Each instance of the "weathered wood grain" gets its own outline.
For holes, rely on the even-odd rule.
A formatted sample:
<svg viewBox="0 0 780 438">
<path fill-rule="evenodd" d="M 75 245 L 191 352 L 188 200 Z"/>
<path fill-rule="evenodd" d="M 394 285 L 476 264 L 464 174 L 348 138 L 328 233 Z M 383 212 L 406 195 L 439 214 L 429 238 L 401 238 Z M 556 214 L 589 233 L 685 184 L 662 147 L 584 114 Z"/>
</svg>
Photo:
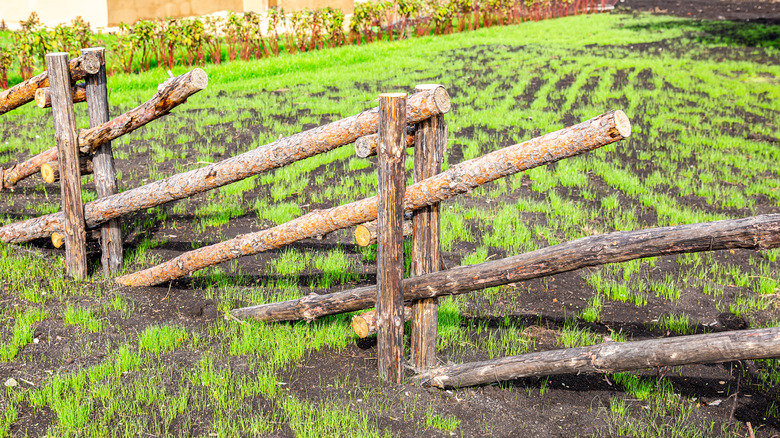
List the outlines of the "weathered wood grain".
<svg viewBox="0 0 780 438">
<path fill-rule="evenodd" d="M 410 272 L 412 277 L 438 271 L 441 256 L 440 247 L 440 219 L 439 204 L 434 204 L 415 211 L 413 218 L 412 258 Z M 428 298 L 412 302 L 411 335 L 411 365 L 419 371 L 436 365 L 436 344 L 438 321 L 438 298 Z M 417 183 L 440 173 L 447 142 L 447 128 L 443 116 L 436 116 L 419 123 L 416 130 L 415 139 L 414 181 Z M 416 87 L 417 91 L 439 85 L 421 85 Z"/>
<path fill-rule="evenodd" d="M 86 278 L 88 273 L 86 255 L 86 241 L 84 215 L 81 188 L 81 178 L 79 166 L 78 136 L 77 132 L 70 85 L 71 81 L 67 53 L 48 53 L 46 57 L 49 78 L 52 94 L 52 110 L 60 173 L 61 196 L 65 218 L 66 271 L 68 275 L 78 279 Z"/>
<path fill-rule="evenodd" d="M 468 363 L 437 368 L 415 376 L 414 380 L 420 384 L 443 388 L 456 388 L 490 383 L 525 377 L 587 372 L 592 373 L 616 373 L 654 367 L 673 366 L 780 357 L 780 327 L 683 336 L 632 342 L 607 342 L 590 346 L 524 354 L 485 361 Z"/>
<path fill-rule="evenodd" d="M 377 131 L 378 107 L 356 115 L 282 139 L 229 159 L 177 175 L 105 198 L 93 201 L 85 205 L 85 217 L 89 227 L 94 227 L 113 218 L 129 213 L 163 204 L 229 184 L 354 142 L 357 138 Z M 62 213 L 55 213 L 0 227 L 0 240 L 9 243 L 19 243 L 39 238 L 49 237 L 53 231 L 62 231 Z M 410 96 L 407 111 L 408 123 L 414 123 L 451 110 L 447 91 L 441 88 L 430 92 L 420 93 Z"/>
<path fill-rule="evenodd" d="M 476 290 L 547 276 L 591 266 L 673 254 L 741 248 L 760 250 L 780 247 L 780 214 L 770 214 L 741 219 L 620 232 L 591 236 L 507 258 L 475 265 L 463 266 L 403 280 L 404 300 L 409 301 L 424 298 L 461 294 Z M 331 294 L 306 296 L 301 299 L 235 309 L 231 314 L 241 318 L 252 318 L 263 321 L 302 320 L 310 321 L 323 316 L 371 308 L 375 306 L 376 286 L 368 286 Z"/>
<path fill-rule="evenodd" d="M 159 86 L 156 94 L 149 100 L 143 104 L 111 120 L 94 127 L 81 130 L 78 135 L 78 145 L 83 154 L 92 154 L 102 145 L 139 128 L 154 120 L 167 114 L 174 108 L 183 103 L 193 94 L 206 88 L 208 81 L 206 73 L 200 69 L 194 69 L 186 74 L 170 79 Z M 57 147 L 45 151 L 21 163 L 15 165 L 5 170 L 2 181 L 3 187 L 10 188 L 23 179 L 39 172 L 42 164 L 56 159 Z M 91 53 L 89 58 L 96 57 L 96 53 Z"/>
<path fill-rule="evenodd" d="M 404 321 L 401 283 L 404 269 L 403 242 L 403 203 L 406 186 L 405 169 L 406 141 L 405 136 L 407 95 L 402 93 L 389 93 L 379 95 L 379 107 L 378 198 L 378 227 L 382 232 L 379 237 L 377 252 L 377 304 L 378 326 L 377 337 L 379 377 L 399 384 L 403 376 L 403 333 Z"/>
<path fill-rule="evenodd" d="M 35 97 L 36 90 L 40 88 L 49 86 L 49 72 L 43 72 L 0 93 L 0 114 L 3 114 L 27 103 L 32 101 Z M 92 74 L 98 71 L 99 67 L 99 60 L 95 57 L 91 55 L 85 57 L 83 55 L 68 61 L 68 67 L 70 74 L 70 80 L 74 82 L 85 78 L 87 74 Z"/>
<path fill-rule="evenodd" d="M 502 177 L 589 151 L 620 140 L 630 135 L 630 124 L 623 111 L 613 111 L 584 122 L 450 167 L 447 171 L 407 188 L 405 199 L 405 211 L 414 210 L 472 190 L 478 186 Z M 187 275 L 197 270 L 237 258 L 280 247 L 299 240 L 324 235 L 337 230 L 350 227 L 376 219 L 377 215 L 377 198 L 373 197 L 325 210 L 314 211 L 284 224 L 191 251 L 151 268 L 121 277 L 116 281 L 129 286 L 155 285 Z M 7 227 L 1 227 L 0 234 L 1 239 Z"/>
<path fill-rule="evenodd" d="M 95 53 L 101 61 L 101 67 L 99 71 L 86 77 L 86 96 L 91 129 L 100 126 L 109 121 L 109 111 L 105 55 L 105 49 L 101 47 L 82 49 L 81 54 Z M 104 275 L 109 276 L 120 271 L 123 263 L 123 253 L 122 236 L 119 218 L 114 218 L 105 223 L 101 224 L 101 263 Z M 98 199 L 118 193 L 116 171 L 111 142 L 103 142 L 95 151 L 93 156 L 94 168 L 94 181 Z M 204 72 L 203 76 L 196 73 L 188 82 L 188 91 L 179 96 L 175 101 L 181 101 L 181 97 L 190 91 L 194 92 L 206 87 L 207 79 Z M 177 89 L 182 88 L 175 86 L 170 89 Z M 169 97 L 171 93 L 163 93 Z"/>
<path fill-rule="evenodd" d="M 377 150 L 379 142 L 378 134 L 371 134 L 373 135 L 364 136 L 357 139 L 354 144 L 356 155 L 361 158 L 368 158 L 377 155 Z M 407 134 L 405 137 L 406 143 L 406 147 L 411 147 L 415 145 L 414 136 L 414 129 L 410 129 L 407 126 Z"/>
</svg>

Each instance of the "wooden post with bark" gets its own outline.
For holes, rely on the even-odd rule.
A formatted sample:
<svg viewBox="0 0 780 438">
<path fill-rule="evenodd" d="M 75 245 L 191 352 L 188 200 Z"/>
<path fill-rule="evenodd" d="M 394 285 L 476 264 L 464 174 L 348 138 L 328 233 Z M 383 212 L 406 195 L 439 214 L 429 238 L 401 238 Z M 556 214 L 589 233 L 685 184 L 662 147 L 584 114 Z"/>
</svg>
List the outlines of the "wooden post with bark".
<svg viewBox="0 0 780 438">
<path fill-rule="evenodd" d="M 474 362 L 437 368 L 413 377 L 420 384 L 443 388 L 456 388 L 490 383 L 525 377 L 585 372 L 598 373 L 616 373 L 654 367 L 669 367 L 701 363 L 711 363 L 780 357 L 780 328 L 768 328 L 682 336 L 631 342 L 606 342 L 590 346 L 531 353 L 478 362 Z"/>
<path fill-rule="evenodd" d="M 412 242 L 411 277 L 438 271 L 440 256 L 440 219 L 439 204 L 435 203 L 414 212 L 413 223 L 414 232 Z M 411 347 L 411 361 L 414 369 L 421 370 L 434 366 L 436 362 L 436 343 L 438 320 L 438 298 L 429 298 L 412 302 Z M 414 179 L 416 183 L 440 173 L 446 147 L 447 131 L 443 114 L 423 121 L 418 124 L 415 135 Z M 416 91 L 434 88 L 441 85 L 418 85 Z"/>
<path fill-rule="evenodd" d="M 94 201 L 85 204 L 85 216 L 88 227 L 92 228 L 115 217 L 185 198 L 247 178 L 354 142 L 357 138 L 377 132 L 378 108 L 373 108 L 356 115 L 343 119 L 275 141 L 231 158 Z M 50 237 L 52 233 L 63 229 L 63 213 L 54 213 L 14 223 L 0 227 L 0 240 L 6 243 L 20 243 L 39 238 Z M 444 87 L 430 92 L 418 93 L 408 98 L 407 123 L 415 123 L 437 114 L 445 113 L 450 110 L 450 99 Z M 350 227 L 376 218 L 376 208 L 374 204 L 373 216 L 338 228 Z M 325 235 L 330 231 L 326 231 L 315 235 Z"/>
<path fill-rule="evenodd" d="M 104 47 L 82 49 L 81 53 L 84 57 L 91 53 L 96 54 L 102 63 L 99 72 L 86 76 L 86 95 L 89 116 L 90 128 L 94 128 L 108 122 L 109 116 L 107 81 L 105 59 L 105 51 Z M 101 237 L 100 241 L 102 254 L 101 261 L 104 275 L 109 276 L 120 271 L 123 263 L 123 254 L 122 237 L 120 223 L 117 217 L 101 225 Z M 104 142 L 95 152 L 92 159 L 94 166 L 94 180 L 98 199 L 118 193 L 115 164 L 110 142 Z"/>
<path fill-rule="evenodd" d="M 462 266 L 403 280 L 404 300 L 411 301 L 426 298 L 461 294 L 476 290 L 563 273 L 586 267 L 666 255 L 740 248 L 745 249 L 764 250 L 780 247 L 780 214 L 769 214 L 740 219 L 621 232 L 591 236 L 507 258 L 474 265 Z M 233 310 L 231 315 L 241 318 L 250 318 L 262 321 L 305 320 L 310 321 L 324 316 L 367 309 L 375 306 L 376 286 L 368 286 L 340 292 L 321 295 L 312 294 L 300 299 L 248 307 Z"/>
<path fill-rule="evenodd" d="M 84 213 L 81 192 L 81 179 L 79 165 L 78 137 L 76 126 L 71 89 L 71 77 L 68 65 L 68 53 L 51 53 L 46 55 L 48 74 L 52 96 L 52 110 L 57 147 L 60 176 L 61 195 L 65 217 L 65 225 L 66 267 L 67 274 L 75 278 L 83 279 L 87 277 L 86 240 Z"/>
<path fill-rule="evenodd" d="M 403 374 L 403 335 L 404 321 L 401 283 L 404 269 L 403 250 L 403 204 L 405 189 L 405 157 L 406 141 L 405 136 L 407 95 L 402 93 L 389 93 L 379 95 L 379 118 L 378 205 L 378 227 L 381 231 L 378 241 L 377 262 L 377 300 L 378 328 L 377 337 L 379 378 L 400 384 Z"/>
<path fill-rule="evenodd" d="M 623 139 L 629 136 L 631 131 L 629 119 L 620 110 L 608 112 L 576 125 L 529 140 L 450 167 L 447 171 L 408 187 L 404 199 L 404 210 L 415 210 L 470 191 L 481 185 L 509 175 L 593 150 Z M 187 252 L 156 266 L 117 278 L 117 282 L 129 286 L 150 286 L 188 275 L 195 271 L 240 257 L 280 247 L 307 238 L 324 235 L 337 230 L 350 227 L 376 219 L 377 215 L 377 197 L 372 197 L 324 210 L 314 211 L 281 225 Z M 40 236 L 38 230 L 53 228 L 54 216 L 48 221 L 26 221 L 0 227 L 0 238 L 8 242 L 10 236 L 31 235 L 35 225 L 36 237 L 47 237 L 51 233 Z M 178 176 L 191 175 L 193 171 Z M 127 195 L 130 191 L 115 196 Z M 90 214 L 89 203 L 86 211 Z M 97 200 L 90 204 L 101 202 Z"/>
</svg>

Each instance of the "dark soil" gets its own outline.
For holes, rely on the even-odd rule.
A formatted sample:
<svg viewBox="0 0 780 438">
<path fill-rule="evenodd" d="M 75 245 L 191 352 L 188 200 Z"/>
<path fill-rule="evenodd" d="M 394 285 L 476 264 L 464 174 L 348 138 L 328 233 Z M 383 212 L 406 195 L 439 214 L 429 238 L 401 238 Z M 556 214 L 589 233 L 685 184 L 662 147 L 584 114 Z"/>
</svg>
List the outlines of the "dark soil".
<svg viewBox="0 0 780 438">
<path fill-rule="evenodd" d="M 780 2 L 775 0 L 636 0 L 619 0 L 616 6 L 636 11 L 647 12 L 704 20 L 727 20 L 773 24 L 780 24 Z"/>
</svg>

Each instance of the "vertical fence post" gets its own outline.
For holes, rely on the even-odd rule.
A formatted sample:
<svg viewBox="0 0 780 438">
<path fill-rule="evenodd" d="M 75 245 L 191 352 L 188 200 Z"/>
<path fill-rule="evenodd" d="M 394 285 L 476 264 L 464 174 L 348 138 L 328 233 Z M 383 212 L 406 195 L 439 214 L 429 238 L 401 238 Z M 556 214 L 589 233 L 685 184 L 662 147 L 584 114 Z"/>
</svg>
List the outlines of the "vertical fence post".
<svg viewBox="0 0 780 438">
<path fill-rule="evenodd" d="M 109 120 L 109 113 L 107 93 L 107 83 L 105 57 L 105 49 L 102 47 L 82 49 L 80 54 L 96 53 L 100 62 L 100 70 L 95 74 L 86 75 L 86 96 L 88 107 L 90 127 L 95 127 Z M 101 245 L 102 255 L 101 259 L 104 275 L 109 276 L 120 271 L 123 263 L 123 253 L 121 229 L 119 219 L 115 218 L 101 225 Z M 93 155 L 94 175 L 95 185 L 98 199 L 118 193 L 114 160 L 110 143 L 105 143 Z"/>
<path fill-rule="evenodd" d="M 407 95 L 403 93 L 389 93 L 379 95 L 378 200 L 378 228 L 377 281 L 378 365 L 380 378 L 397 383 L 401 383 L 403 352 L 403 329 L 404 321 L 401 283 L 403 275 L 403 200 L 405 191 L 406 107 Z"/>
<path fill-rule="evenodd" d="M 411 276 L 422 275 L 440 270 L 440 222 L 439 203 L 415 211 L 413 218 L 414 230 L 412 248 Z M 436 342 L 438 317 L 438 298 L 431 298 L 412 302 L 411 347 L 411 363 L 418 371 L 436 365 Z M 447 136 L 446 125 L 442 114 L 418 123 L 415 135 L 415 152 L 414 181 L 418 182 L 441 172 L 441 167 L 446 147 Z M 436 84 L 426 84 L 416 86 L 415 91 L 419 92 L 441 86 Z"/>
<path fill-rule="evenodd" d="M 65 221 L 64 225 L 66 254 L 66 273 L 75 278 L 85 278 L 87 273 L 85 224 L 81 190 L 81 179 L 79 163 L 78 137 L 73 106 L 70 74 L 67 53 L 48 53 L 46 57 L 52 102 L 52 110 L 59 162 L 61 194 Z"/>
</svg>

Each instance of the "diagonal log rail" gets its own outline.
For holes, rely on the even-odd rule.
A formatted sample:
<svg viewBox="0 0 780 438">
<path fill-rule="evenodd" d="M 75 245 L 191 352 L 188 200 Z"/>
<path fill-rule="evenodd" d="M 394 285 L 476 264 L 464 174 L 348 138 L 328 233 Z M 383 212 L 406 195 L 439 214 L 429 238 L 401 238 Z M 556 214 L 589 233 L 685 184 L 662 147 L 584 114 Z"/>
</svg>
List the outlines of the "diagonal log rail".
<svg viewBox="0 0 780 438">
<path fill-rule="evenodd" d="M 92 154 L 101 146 L 123 135 L 133 131 L 164 115 L 168 114 L 172 109 L 186 101 L 188 97 L 206 88 L 208 82 L 208 78 L 205 72 L 198 68 L 178 77 L 172 78 L 161 84 L 156 93 L 151 99 L 137 107 L 113 119 L 92 128 L 81 130 L 78 135 L 78 145 L 82 154 Z M 57 159 L 57 148 L 53 147 L 23 162 L 6 169 L 2 172 L 2 185 L 0 189 L 12 187 L 21 180 L 39 172 L 42 165 L 46 163 Z"/>
<path fill-rule="evenodd" d="M 463 266 L 403 280 L 404 300 L 409 301 L 427 298 L 461 294 L 476 290 L 572 271 L 581 268 L 642 258 L 675 254 L 728 249 L 751 249 L 760 250 L 780 247 L 780 214 L 769 214 L 746 218 L 606 234 L 591 236 L 507 258 L 475 265 Z M 341 292 L 321 295 L 310 295 L 299 299 L 236 309 L 232 311 L 233 316 L 264 321 L 303 320 L 309 321 L 329 315 L 371 308 L 375 306 L 376 286 L 368 286 Z"/>
<path fill-rule="evenodd" d="M 136 211 L 157 206 L 229 184 L 351 143 L 360 137 L 377 131 L 378 108 L 373 108 L 362 113 L 270 143 L 229 159 L 157 181 L 143 186 L 85 204 L 85 219 L 88 228 L 92 228 L 111 219 Z M 39 238 L 47 238 L 54 232 L 61 232 L 63 228 L 63 213 L 55 213 L 0 227 L 0 240 L 7 243 L 20 243 Z M 410 122 L 416 122 L 450 111 L 450 98 L 444 87 L 410 95 L 407 113 Z"/>
<path fill-rule="evenodd" d="M 0 114 L 3 114 L 34 100 L 36 91 L 40 88 L 49 87 L 49 79 L 48 72 L 43 72 L 0 93 Z M 100 60 L 96 55 L 92 54 L 80 56 L 69 61 L 69 69 L 72 83 L 83 79 L 89 74 L 96 74 L 100 67 Z"/>
<path fill-rule="evenodd" d="M 508 175 L 590 151 L 630 136 L 630 122 L 624 113 L 618 110 L 606 113 L 584 122 L 453 166 L 444 172 L 408 187 L 404 198 L 405 210 L 413 210 L 440 202 L 451 197 L 468 192 L 481 185 Z M 377 197 L 372 197 L 348 204 L 310 213 L 279 226 L 237 237 L 233 239 L 187 252 L 175 258 L 156 266 L 117 278 L 119 283 L 129 286 L 150 286 L 185 276 L 195 271 L 240 257 L 280 247 L 303 239 L 318 236 L 373 220 L 377 218 Z"/>
<path fill-rule="evenodd" d="M 780 357 L 780 327 L 724 332 L 628 342 L 607 342 L 590 346 L 531 353 L 485 361 L 440 367 L 413 377 L 417 383 L 440 388 L 453 388 L 471 386 L 526 377 L 585 372 L 594 373 L 614 373 L 654 367 L 686 365 L 700 363 L 711 363 Z"/>
</svg>

